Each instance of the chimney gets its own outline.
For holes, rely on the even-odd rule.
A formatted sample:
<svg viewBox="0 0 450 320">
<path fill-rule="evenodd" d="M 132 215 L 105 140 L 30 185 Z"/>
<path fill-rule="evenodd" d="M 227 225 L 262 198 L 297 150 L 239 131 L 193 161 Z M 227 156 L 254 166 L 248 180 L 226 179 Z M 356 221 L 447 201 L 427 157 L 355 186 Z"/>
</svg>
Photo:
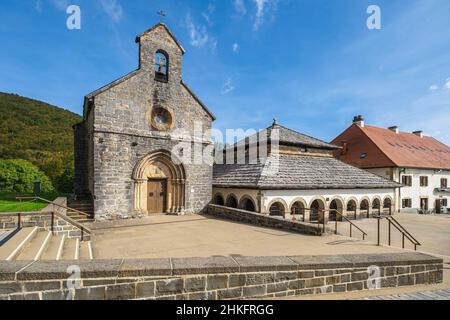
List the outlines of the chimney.
<svg viewBox="0 0 450 320">
<path fill-rule="evenodd" d="M 413 134 L 421 138 L 423 138 L 423 131 L 414 131 Z"/>
<path fill-rule="evenodd" d="M 341 143 L 342 146 L 341 155 L 346 155 L 348 151 L 348 144 L 346 140 L 342 140 Z"/>
<path fill-rule="evenodd" d="M 388 129 L 396 133 L 397 134 L 399 134 L 399 127 L 397 126 L 391 126 L 393 127 L 389 127 Z"/>
<path fill-rule="evenodd" d="M 364 121 L 364 117 L 361 115 L 357 115 L 359 116 L 355 116 L 353 120 L 353 123 L 363 128 L 365 124 Z"/>
</svg>

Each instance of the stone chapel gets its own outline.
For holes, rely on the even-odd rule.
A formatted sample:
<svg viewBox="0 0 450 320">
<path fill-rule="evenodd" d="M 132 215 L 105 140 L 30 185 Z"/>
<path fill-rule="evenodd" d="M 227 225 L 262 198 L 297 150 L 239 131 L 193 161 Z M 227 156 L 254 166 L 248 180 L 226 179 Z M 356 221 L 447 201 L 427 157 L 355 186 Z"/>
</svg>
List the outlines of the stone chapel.
<svg viewBox="0 0 450 320">
<path fill-rule="evenodd" d="M 181 214 L 202 212 L 212 199 L 212 164 L 205 162 L 190 162 L 180 161 L 177 157 L 185 157 L 184 152 L 191 152 L 178 147 L 181 143 L 185 146 L 200 149 L 207 153 L 213 150 L 209 134 L 194 137 L 195 128 L 202 127 L 202 132 L 209 132 L 215 117 L 182 80 L 182 61 L 185 51 L 164 23 L 159 23 L 137 37 L 136 41 L 139 45 L 139 64 L 138 69 L 119 79 L 87 95 L 84 101 L 83 121 L 74 126 L 75 136 L 75 192 L 78 198 L 82 198 L 92 201 L 96 218 L 109 214 L 129 215 L 135 213 L 146 215 L 157 213 Z M 179 131 L 183 131 L 182 135 L 173 134 Z"/>
</svg>

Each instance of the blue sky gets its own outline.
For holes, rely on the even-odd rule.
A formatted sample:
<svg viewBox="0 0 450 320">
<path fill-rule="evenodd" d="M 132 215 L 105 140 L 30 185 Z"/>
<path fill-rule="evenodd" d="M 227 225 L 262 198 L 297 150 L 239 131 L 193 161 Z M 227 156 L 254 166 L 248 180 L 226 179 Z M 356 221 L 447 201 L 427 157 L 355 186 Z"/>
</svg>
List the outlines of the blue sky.
<svg viewBox="0 0 450 320">
<path fill-rule="evenodd" d="M 15 93 L 55 104 L 81 114 L 84 95 L 137 68 L 138 48 L 134 42 L 135 36 L 159 21 L 156 11 L 163 9 L 168 13 L 165 21 L 187 51 L 184 60 L 183 78 L 217 116 L 215 127 L 219 129 L 231 128 L 260 129 L 269 126 L 275 116 L 281 124 L 328 141 L 349 126 L 353 115 L 364 114 L 367 123 L 384 127 L 398 124 L 403 131 L 423 130 L 450 145 L 450 0 L 370 0 L 162 0 L 2 0 L 0 6 L 0 91 Z M 367 7 L 375 3 L 381 8 L 382 30 L 370 30 L 366 27 Z M 69 4 L 79 5 L 82 13 L 81 30 L 68 30 L 66 9 Z"/>
</svg>

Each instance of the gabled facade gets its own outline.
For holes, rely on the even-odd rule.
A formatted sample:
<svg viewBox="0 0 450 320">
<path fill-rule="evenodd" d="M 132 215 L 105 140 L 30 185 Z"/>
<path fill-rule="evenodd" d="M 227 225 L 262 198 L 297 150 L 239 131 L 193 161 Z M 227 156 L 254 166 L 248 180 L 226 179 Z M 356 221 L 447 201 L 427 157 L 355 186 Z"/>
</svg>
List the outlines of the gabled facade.
<svg viewBox="0 0 450 320">
<path fill-rule="evenodd" d="M 209 132 L 215 117 L 182 80 L 182 59 L 185 51 L 166 26 L 160 23 L 138 36 L 136 40 L 139 45 L 139 66 L 137 70 L 85 96 L 84 121 L 75 127 L 75 191 L 78 196 L 92 199 L 96 218 L 109 214 L 126 216 L 131 213 L 146 214 L 167 212 L 176 214 L 201 212 L 211 200 L 212 164 L 181 163 L 174 158 L 183 156 L 183 148 L 179 148 L 180 144 L 195 145 L 202 150 L 211 146 L 210 137 L 203 135 L 194 139 L 195 128 L 201 128 L 202 132 Z"/>
<path fill-rule="evenodd" d="M 403 188 L 396 190 L 396 210 L 405 212 L 421 210 L 428 212 L 440 213 L 446 210 L 450 196 L 450 148 L 444 144 L 431 137 L 424 136 L 421 131 L 410 133 L 401 131 L 396 126 L 385 129 L 365 124 L 362 115 L 354 118 L 353 124 L 331 142 L 342 147 L 334 152 L 336 158 L 351 165 L 367 170 L 380 176 L 402 184 Z"/>
</svg>

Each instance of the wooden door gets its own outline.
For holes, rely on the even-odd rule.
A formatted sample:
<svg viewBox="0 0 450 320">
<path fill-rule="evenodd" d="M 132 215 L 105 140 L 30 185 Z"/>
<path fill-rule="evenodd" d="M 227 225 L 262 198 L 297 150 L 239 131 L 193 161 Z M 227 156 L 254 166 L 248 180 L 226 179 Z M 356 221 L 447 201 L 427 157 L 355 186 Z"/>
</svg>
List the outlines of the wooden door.
<svg viewBox="0 0 450 320">
<path fill-rule="evenodd" d="M 160 213 L 164 213 L 166 210 L 167 188 L 167 180 L 148 180 L 148 212 L 151 214 Z"/>
</svg>

